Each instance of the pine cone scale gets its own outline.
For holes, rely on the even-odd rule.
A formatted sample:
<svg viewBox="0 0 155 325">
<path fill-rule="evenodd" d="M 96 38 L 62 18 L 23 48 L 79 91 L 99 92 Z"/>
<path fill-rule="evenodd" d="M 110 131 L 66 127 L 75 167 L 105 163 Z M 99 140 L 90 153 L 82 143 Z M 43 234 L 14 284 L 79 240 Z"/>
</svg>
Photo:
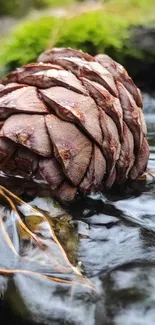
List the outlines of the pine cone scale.
<svg viewBox="0 0 155 325">
<path fill-rule="evenodd" d="M 74 185 L 78 185 L 81 181 L 84 175 L 89 164 L 92 152 L 92 145 L 90 140 L 81 132 L 79 130 L 75 125 L 69 122 L 62 121 L 61 119 L 51 114 L 46 116 L 46 123 L 49 134 L 53 144 L 56 148 L 59 160 L 63 168 L 64 172 L 67 177 L 72 183 Z"/>
<path fill-rule="evenodd" d="M 103 109 L 107 115 L 108 115 L 113 119 L 117 126 L 119 133 L 120 137 L 122 137 L 123 133 L 123 118 L 122 107 L 121 107 L 119 99 L 113 96 L 102 86 L 96 82 L 92 81 L 89 80 L 85 78 L 81 78 L 82 81 L 84 85 L 88 90 L 91 96 L 94 100 L 96 102 L 97 106 Z"/>
<path fill-rule="evenodd" d="M 39 90 L 43 98 L 48 104 L 52 108 L 53 108 L 57 115 L 62 119 L 68 121 L 73 122 L 81 126 L 98 144 L 102 146 L 102 142 L 103 142 L 101 130 L 100 128 L 98 108 L 94 102 L 90 97 L 81 95 L 74 92 L 70 90 L 60 87 L 52 87 L 45 90 Z M 91 115 L 88 113 L 91 109 Z"/>
<path fill-rule="evenodd" d="M 26 147 L 42 156 L 49 157 L 51 156 L 53 151 L 52 147 L 51 142 L 48 135 L 46 130 L 46 126 L 44 116 L 37 115 L 23 114 L 16 114 L 9 117 L 4 124 L 1 130 L 0 135 L 4 137 L 8 138 L 17 143 Z M 38 130 L 39 132 L 39 137 L 38 134 Z"/>
<path fill-rule="evenodd" d="M 120 183 L 126 179 L 128 178 L 128 174 L 130 170 L 133 166 L 135 160 L 134 149 L 134 139 L 132 133 L 124 121 L 123 124 L 123 136 L 119 158 L 116 164 L 117 168 L 117 181 Z"/>
<path fill-rule="evenodd" d="M 39 165 L 39 172 L 40 174 L 47 183 L 49 183 L 52 190 L 56 190 L 62 184 L 65 179 L 65 176 L 60 165 L 56 159 L 54 157 L 50 158 L 40 158 Z"/>
<path fill-rule="evenodd" d="M 124 68 L 106 55 L 99 55 L 94 58 L 81 51 L 70 49 L 57 49 L 47 51 L 39 56 L 38 63 L 28 64 L 7 75 L 0 86 L 0 115 L 1 119 L 0 142 L 0 162 L 1 170 L 8 174 L 20 173 L 26 177 L 32 177 L 35 181 L 43 179 L 49 185 L 54 196 L 62 200 L 72 200 L 78 191 L 87 192 L 95 191 L 105 186 L 111 187 L 114 182 L 120 183 L 130 179 L 135 179 L 145 171 L 149 155 L 148 144 L 146 138 L 146 126 L 142 108 L 141 94 Z"/>
<path fill-rule="evenodd" d="M 136 103 L 139 107 L 142 107 L 142 98 L 141 94 L 139 90 L 136 86 L 133 81 L 129 76 L 127 72 L 123 66 L 115 61 L 111 58 L 109 56 L 102 54 L 98 54 L 100 55 L 95 56 L 95 59 L 110 72 L 113 76 L 115 80 L 115 82 L 117 81 L 121 82 L 124 86 L 129 92 L 133 97 Z"/>
</svg>

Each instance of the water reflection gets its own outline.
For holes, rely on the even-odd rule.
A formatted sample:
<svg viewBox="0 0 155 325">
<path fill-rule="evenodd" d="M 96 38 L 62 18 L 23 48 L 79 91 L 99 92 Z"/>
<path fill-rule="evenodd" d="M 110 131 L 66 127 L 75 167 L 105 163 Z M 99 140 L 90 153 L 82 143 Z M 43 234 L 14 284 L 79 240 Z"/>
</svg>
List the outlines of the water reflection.
<svg viewBox="0 0 155 325">
<path fill-rule="evenodd" d="M 102 284 L 102 298 L 96 305 L 96 325 L 112 324 L 121 325 L 125 323 L 128 325 L 142 325 L 144 324 L 155 325 L 155 225 L 155 182 L 154 178 L 150 178 L 147 182 L 141 180 L 136 182 L 132 182 L 127 188 L 120 188 L 115 191 L 103 195 L 91 196 L 85 200 L 82 211 L 80 212 L 80 203 L 74 205 L 72 212 L 77 219 L 80 214 L 84 222 L 90 227 L 86 238 L 81 239 L 81 243 L 79 255 L 84 264 L 86 274 L 90 277 L 94 278 L 98 277 Z M 148 138 L 150 145 L 150 157 L 148 167 L 155 170 L 155 100 L 153 96 L 149 102 L 149 96 L 144 95 L 145 112 L 148 131 Z"/>
<path fill-rule="evenodd" d="M 14 281 L 10 280 L 7 287 L 7 280 L 3 278 L 0 281 L 1 286 L 5 292 L 3 301 L 7 301 L 8 305 L 5 304 L 5 308 L 9 308 L 9 312 L 14 320 L 13 324 L 18 321 L 21 325 L 21 318 L 34 324 L 71 325 L 124 325 L 142 325 L 146 324 L 155 325 L 155 182 L 154 177 L 147 181 L 141 180 L 130 183 L 127 188 L 122 187 L 109 193 L 92 196 L 84 198 L 79 198 L 68 208 L 68 212 L 75 218 L 72 222 L 75 226 L 79 237 L 79 243 L 78 258 L 81 262 L 84 273 L 94 284 L 96 288 L 95 291 L 82 287 L 73 287 L 57 284 L 27 276 L 18 274 L 14 277 Z M 144 93 L 145 112 L 148 131 L 148 137 L 151 152 L 148 167 L 155 170 L 155 100 Z M 7 320 L 7 313 L 1 313 L 0 320 L 2 324 Z M 46 202 L 43 207 L 51 213 L 51 204 Z M 42 206 L 42 201 L 35 201 L 35 205 Z"/>
</svg>

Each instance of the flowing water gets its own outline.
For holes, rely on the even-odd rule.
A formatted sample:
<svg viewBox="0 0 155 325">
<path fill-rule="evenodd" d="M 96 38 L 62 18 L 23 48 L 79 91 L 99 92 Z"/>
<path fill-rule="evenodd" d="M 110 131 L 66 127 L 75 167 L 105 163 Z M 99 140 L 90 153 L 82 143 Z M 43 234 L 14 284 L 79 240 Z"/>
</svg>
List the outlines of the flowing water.
<svg viewBox="0 0 155 325">
<path fill-rule="evenodd" d="M 80 285 L 68 285 L 35 278 L 18 273 L 8 281 L 5 277 L 0 277 L 0 285 L 2 294 L 0 316 L 0 324 L 4 325 L 7 321 L 11 324 L 68 325 L 124 325 L 134 325 L 155 324 L 155 179 L 152 175 L 146 180 L 139 180 L 130 184 L 127 189 L 121 188 L 105 194 L 99 194 L 85 198 L 79 198 L 68 208 L 68 212 L 73 216 L 74 222 L 79 238 L 78 259 L 81 263 L 84 274 L 93 284 L 95 289 Z M 147 94 L 143 94 L 146 120 L 148 128 L 148 137 L 150 145 L 150 157 L 148 167 L 155 170 L 155 98 Z"/>
</svg>

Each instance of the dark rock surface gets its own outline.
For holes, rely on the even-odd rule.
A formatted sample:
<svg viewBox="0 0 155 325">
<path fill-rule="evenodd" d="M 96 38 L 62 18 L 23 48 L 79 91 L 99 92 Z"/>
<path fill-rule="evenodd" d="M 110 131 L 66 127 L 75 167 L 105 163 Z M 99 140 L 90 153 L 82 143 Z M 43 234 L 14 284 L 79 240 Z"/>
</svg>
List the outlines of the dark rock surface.
<svg viewBox="0 0 155 325">
<path fill-rule="evenodd" d="M 123 60 L 123 63 L 136 83 L 138 84 L 141 89 L 154 89 L 155 87 L 154 79 L 155 75 L 155 28 L 153 27 L 137 26 L 132 29 L 131 34 L 131 38 L 126 41 L 125 48 L 125 52 Z"/>
</svg>

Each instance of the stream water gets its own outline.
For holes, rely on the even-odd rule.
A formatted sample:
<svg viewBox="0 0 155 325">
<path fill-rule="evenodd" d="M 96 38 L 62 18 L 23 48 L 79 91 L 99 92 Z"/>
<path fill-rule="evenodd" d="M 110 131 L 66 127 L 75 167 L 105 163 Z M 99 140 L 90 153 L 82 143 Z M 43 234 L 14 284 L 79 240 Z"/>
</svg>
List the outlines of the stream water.
<svg viewBox="0 0 155 325">
<path fill-rule="evenodd" d="M 7 322 L 11 324 L 68 325 L 124 325 L 155 325 L 155 319 L 155 178 L 151 175 L 147 181 L 141 180 L 131 183 L 126 189 L 121 188 L 105 194 L 99 194 L 85 198 L 79 198 L 68 208 L 68 212 L 74 217 L 80 240 L 78 252 L 78 258 L 82 263 L 85 276 L 95 285 L 95 291 L 85 286 L 70 286 L 48 282 L 48 281 L 17 274 L 6 283 L 6 278 L 0 277 L 0 286 L 5 293 L 0 304 L 0 325 Z M 145 114 L 148 130 L 148 136 L 150 147 L 150 157 L 148 167 L 155 170 L 155 97 L 143 93 Z"/>
</svg>

